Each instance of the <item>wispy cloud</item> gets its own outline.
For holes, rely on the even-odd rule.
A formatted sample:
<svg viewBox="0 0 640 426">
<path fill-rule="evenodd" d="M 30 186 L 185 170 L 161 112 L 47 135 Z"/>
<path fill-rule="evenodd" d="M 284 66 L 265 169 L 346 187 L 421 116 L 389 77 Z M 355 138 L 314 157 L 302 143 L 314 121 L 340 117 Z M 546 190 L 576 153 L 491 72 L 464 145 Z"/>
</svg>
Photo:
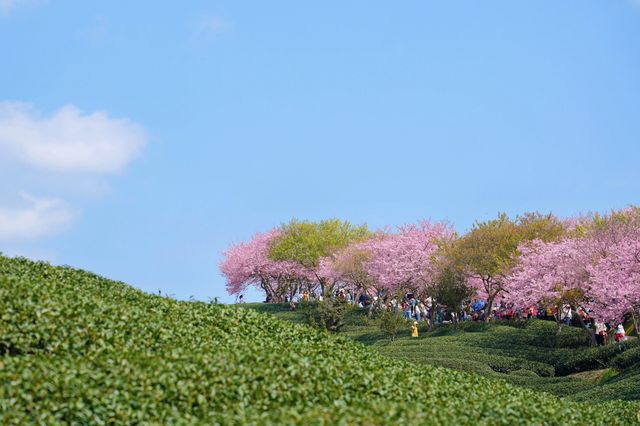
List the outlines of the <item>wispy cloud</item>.
<svg viewBox="0 0 640 426">
<path fill-rule="evenodd" d="M 0 154 L 10 156 L 33 167 L 62 172 L 107 173 L 114 173 L 120 171 L 138 155 L 145 144 L 147 137 L 142 127 L 126 119 L 111 119 L 106 113 L 101 111 L 85 114 L 73 105 L 64 106 L 49 117 L 41 117 L 29 104 L 10 102 L 0 102 Z"/>
<path fill-rule="evenodd" d="M 205 16 L 203 15 L 193 20 L 191 24 L 191 41 L 196 43 L 211 42 L 217 39 L 223 35 L 232 32 L 234 29 L 234 25 L 230 22 L 218 16 Z"/>
<path fill-rule="evenodd" d="M 55 198 L 38 198 L 22 192 L 21 197 L 23 202 L 21 206 L 10 208 L 6 208 L 0 207 L 0 241 L 32 239 L 44 236 L 61 233 L 69 228 L 77 213 L 75 209 L 61 199 Z"/>
<path fill-rule="evenodd" d="M 21 3 L 21 0 L 0 0 L 0 12 L 3 13 L 8 13 L 16 4 Z"/>
<path fill-rule="evenodd" d="M 105 188 L 104 177 L 120 172 L 140 154 L 148 139 L 146 132 L 139 124 L 124 118 L 113 118 L 103 111 L 84 113 L 72 105 L 66 105 L 49 115 L 42 115 L 30 104 L 14 102 L 0 102 L 0 179 L 12 185 L 0 186 L 0 240 L 26 240 L 59 233 L 69 228 L 81 209 L 77 207 L 87 196 L 94 197 L 97 188 Z M 57 196 L 74 188 L 85 196 L 74 197 L 73 205 Z M 45 197 L 29 195 L 32 193 L 54 194 Z M 18 193 L 16 188 L 28 188 L 26 192 Z M 93 188 L 88 195 L 85 188 Z"/>
<path fill-rule="evenodd" d="M 0 0 L 0 14 L 7 14 L 13 9 L 20 6 L 27 5 L 32 5 L 38 3 L 44 2 L 46 0 Z"/>
</svg>

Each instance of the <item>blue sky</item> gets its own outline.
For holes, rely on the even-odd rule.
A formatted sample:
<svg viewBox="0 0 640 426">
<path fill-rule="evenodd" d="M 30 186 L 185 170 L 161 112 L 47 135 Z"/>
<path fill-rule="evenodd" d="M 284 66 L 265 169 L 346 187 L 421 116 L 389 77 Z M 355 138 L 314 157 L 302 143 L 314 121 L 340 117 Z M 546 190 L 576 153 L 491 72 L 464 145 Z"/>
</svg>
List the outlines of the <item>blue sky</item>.
<svg viewBox="0 0 640 426">
<path fill-rule="evenodd" d="M 217 267 L 222 249 L 293 218 L 315 219 L 338 217 L 375 228 L 426 219 L 450 220 L 461 233 L 475 221 L 503 211 L 513 214 L 534 210 L 564 215 L 640 204 L 640 2 L 634 0 L 329 2 L 164 2 L 0 0 L 0 251 L 85 268 L 146 290 L 205 300 L 216 295 L 229 302 Z"/>
</svg>

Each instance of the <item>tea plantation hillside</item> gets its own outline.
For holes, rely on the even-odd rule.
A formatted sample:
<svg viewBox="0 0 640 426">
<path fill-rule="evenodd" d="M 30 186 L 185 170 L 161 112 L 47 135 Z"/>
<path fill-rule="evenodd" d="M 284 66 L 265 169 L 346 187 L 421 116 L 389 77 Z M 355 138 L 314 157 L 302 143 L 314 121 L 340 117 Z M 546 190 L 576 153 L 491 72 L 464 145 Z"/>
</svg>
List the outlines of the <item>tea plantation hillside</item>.
<svg viewBox="0 0 640 426">
<path fill-rule="evenodd" d="M 370 320 L 364 313 L 354 309 L 347 316 L 341 334 L 367 345 L 379 352 L 392 358 L 407 360 L 414 363 L 436 365 L 463 371 L 474 372 L 487 377 L 498 378 L 519 385 L 581 401 L 601 401 L 617 399 L 640 400 L 640 342 L 632 337 L 621 346 L 616 344 L 595 348 L 589 347 L 585 333 L 577 327 L 564 327 L 558 335 L 555 323 L 534 319 L 525 321 L 490 323 L 469 322 L 456 325 L 443 325 L 428 334 L 424 328 L 418 338 L 409 338 L 409 325 L 405 326 L 393 343 L 382 333 L 374 320 Z M 292 313 L 287 305 L 246 304 L 248 308 L 269 313 L 287 321 L 305 323 L 305 316 L 301 309 Z"/>
<path fill-rule="evenodd" d="M 196 302 L 181 302 L 147 294 L 87 272 L 19 259 L 0 258 L 0 424 L 48 424 L 69 423 L 94 424 L 172 423 L 179 424 L 586 424 L 632 424 L 638 421 L 638 404 L 616 401 L 603 404 L 581 404 L 473 374 L 391 359 L 345 337 L 329 335 L 250 310 Z"/>
</svg>

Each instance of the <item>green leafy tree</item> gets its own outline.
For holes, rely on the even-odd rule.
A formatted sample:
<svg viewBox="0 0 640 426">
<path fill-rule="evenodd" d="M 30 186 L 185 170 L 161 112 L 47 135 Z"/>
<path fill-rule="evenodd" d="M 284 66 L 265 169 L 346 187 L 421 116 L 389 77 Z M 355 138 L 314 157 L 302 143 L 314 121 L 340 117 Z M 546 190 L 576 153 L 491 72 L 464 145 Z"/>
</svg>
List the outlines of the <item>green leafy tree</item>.
<svg viewBox="0 0 640 426">
<path fill-rule="evenodd" d="M 370 233 L 366 225 L 354 225 L 347 221 L 342 221 L 338 219 L 331 219 L 318 222 L 300 221 L 295 219 L 282 226 L 282 231 L 271 246 L 269 255 L 272 260 L 285 260 L 297 262 L 314 273 L 320 284 L 323 294 L 327 293 L 327 281 L 317 274 L 317 270 L 321 258 L 326 257 L 354 242 L 362 241 L 369 237 Z"/>
<path fill-rule="evenodd" d="M 451 256 L 457 268 L 465 271 L 469 283 L 482 296 L 487 297 L 487 312 L 490 314 L 494 300 L 504 289 L 504 279 L 516 261 L 520 239 L 518 225 L 502 212 L 496 219 L 483 222 L 476 222 L 470 231 L 454 244 L 451 251 Z"/>
<path fill-rule="evenodd" d="M 473 290 L 467 285 L 464 272 L 452 265 L 447 265 L 442 268 L 437 277 L 436 282 L 432 290 L 433 297 L 438 303 L 443 304 L 456 311 L 461 307 L 463 301 L 472 296 Z"/>
<path fill-rule="evenodd" d="M 538 213 L 526 213 L 512 220 L 504 213 L 500 213 L 496 219 L 475 223 L 470 231 L 452 245 L 448 254 L 456 268 L 465 271 L 469 285 L 476 290 L 479 294 L 487 299 L 487 321 L 491 312 L 495 298 L 505 290 L 505 279 L 516 263 L 520 254 L 517 247 L 523 242 L 538 239 L 544 241 L 558 241 L 564 234 L 565 228 L 561 221 L 551 214 L 545 215 Z"/>
<path fill-rule="evenodd" d="M 547 214 L 542 214 L 538 212 L 528 212 L 521 215 L 517 216 L 516 222 L 517 222 L 519 236 L 522 241 L 529 241 L 538 239 L 545 242 L 558 241 L 566 234 L 566 226 L 561 220 L 551 213 Z"/>
</svg>

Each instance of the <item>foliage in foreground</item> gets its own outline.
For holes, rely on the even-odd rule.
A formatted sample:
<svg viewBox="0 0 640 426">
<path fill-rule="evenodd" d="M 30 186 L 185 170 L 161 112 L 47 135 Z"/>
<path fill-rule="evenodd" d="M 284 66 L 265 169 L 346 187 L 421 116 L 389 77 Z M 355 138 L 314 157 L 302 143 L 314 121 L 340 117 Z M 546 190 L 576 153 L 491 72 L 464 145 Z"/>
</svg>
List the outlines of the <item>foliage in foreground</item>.
<svg viewBox="0 0 640 426">
<path fill-rule="evenodd" d="M 391 360 L 350 340 L 280 320 L 249 310 L 196 302 L 182 302 L 143 293 L 128 286 L 69 268 L 55 268 L 28 260 L 0 258 L 0 424 L 25 423 L 131 424 L 136 422 L 230 424 L 496 424 L 628 424 L 637 421 L 638 405 L 616 401 L 602 405 L 575 403 L 467 373 Z"/>
<path fill-rule="evenodd" d="M 403 317 L 393 312 L 385 311 L 380 315 L 379 322 L 379 327 L 382 332 L 387 336 L 390 341 L 394 341 L 397 335 L 401 328 L 407 328 L 408 321 Z"/>
<path fill-rule="evenodd" d="M 346 302 L 341 300 L 328 298 L 322 301 L 311 304 L 303 304 L 302 308 L 304 312 L 308 322 L 311 326 L 333 332 L 339 331 L 344 325 L 344 318 L 349 306 Z"/>
<path fill-rule="evenodd" d="M 589 347 L 588 340 L 583 331 L 576 327 L 564 327 L 559 335 L 554 322 L 534 319 L 526 321 L 503 321 L 495 323 L 467 322 L 455 325 L 440 325 L 432 332 L 427 332 L 425 324 L 418 339 L 409 337 L 410 323 L 397 314 L 391 316 L 400 323 L 396 341 L 389 342 L 389 335 L 381 326 L 386 325 L 384 321 L 369 320 L 366 313 L 352 310 L 345 320 L 342 334 L 367 345 L 390 358 L 405 360 L 415 364 L 428 364 L 474 373 L 579 401 L 600 402 L 617 399 L 640 400 L 640 342 L 636 339 L 626 341 L 622 346 L 616 344 L 595 348 Z M 272 314 L 288 321 L 301 321 L 280 305 L 254 304 L 248 306 L 254 309 Z"/>
</svg>

